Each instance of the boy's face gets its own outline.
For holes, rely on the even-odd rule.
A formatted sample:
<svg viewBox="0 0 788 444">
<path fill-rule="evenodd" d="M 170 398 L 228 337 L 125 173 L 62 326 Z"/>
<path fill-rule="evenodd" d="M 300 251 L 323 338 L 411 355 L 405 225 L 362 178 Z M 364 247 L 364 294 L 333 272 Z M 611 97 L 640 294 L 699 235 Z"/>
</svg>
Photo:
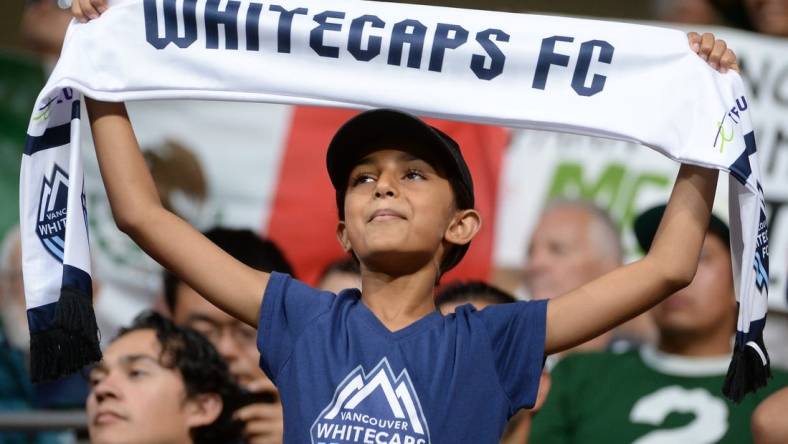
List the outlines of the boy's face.
<svg viewBox="0 0 788 444">
<path fill-rule="evenodd" d="M 114 443 L 127 442 L 148 443 L 171 442 L 190 442 L 189 429 L 203 424 L 199 423 L 200 415 L 194 414 L 194 406 L 187 399 L 182 377 L 178 371 L 162 366 L 160 359 L 161 347 L 153 330 L 136 330 L 119 337 L 105 351 L 102 362 L 91 371 L 90 379 L 92 387 L 87 402 L 88 428 L 92 443 Z"/>
<path fill-rule="evenodd" d="M 457 242 L 455 225 L 462 217 L 462 212 L 456 211 L 452 188 L 445 176 L 429 163 L 408 152 L 395 149 L 387 149 L 374 152 L 364 157 L 350 172 L 344 204 L 345 220 L 339 222 L 338 235 L 345 249 L 352 249 L 363 265 L 372 269 L 389 271 L 393 273 L 415 271 L 431 260 L 438 266 L 444 252 L 444 241 Z"/>
</svg>

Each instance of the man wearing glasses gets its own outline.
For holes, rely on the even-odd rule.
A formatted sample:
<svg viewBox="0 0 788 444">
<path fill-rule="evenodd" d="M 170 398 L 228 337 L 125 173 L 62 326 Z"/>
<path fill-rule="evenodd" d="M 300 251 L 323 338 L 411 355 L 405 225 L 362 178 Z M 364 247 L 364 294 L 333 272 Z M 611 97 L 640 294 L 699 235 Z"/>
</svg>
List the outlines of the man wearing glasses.
<svg viewBox="0 0 788 444">
<path fill-rule="evenodd" d="M 225 360 L 231 373 L 247 392 L 245 401 L 248 405 L 238 410 L 235 417 L 245 423 L 244 436 L 248 444 L 281 444 L 283 431 L 282 408 L 276 388 L 259 367 L 260 354 L 257 348 L 257 330 L 225 313 L 206 300 L 198 293 L 179 280 L 172 273 L 165 273 L 165 300 L 176 324 L 193 328 L 207 337 Z M 276 271 L 293 275 L 293 271 L 280 250 L 273 242 L 261 239 L 251 231 L 216 228 L 205 233 L 209 239 L 236 259 L 250 267 L 265 272 Z"/>
</svg>

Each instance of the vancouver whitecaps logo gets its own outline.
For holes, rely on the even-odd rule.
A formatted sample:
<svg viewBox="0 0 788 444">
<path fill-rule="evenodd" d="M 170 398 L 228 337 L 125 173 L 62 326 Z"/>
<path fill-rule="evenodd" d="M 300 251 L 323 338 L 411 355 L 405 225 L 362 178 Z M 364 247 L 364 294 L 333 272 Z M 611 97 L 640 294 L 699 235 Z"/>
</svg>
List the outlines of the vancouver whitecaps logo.
<svg viewBox="0 0 788 444">
<path fill-rule="evenodd" d="M 65 229 L 67 213 L 68 179 L 67 173 L 55 165 L 49 179 L 44 176 L 39 202 L 36 232 L 44 247 L 58 262 L 63 262 L 65 239 Z"/>
<path fill-rule="evenodd" d="M 387 359 L 383 358 L 370 372 L 366 373 L 361 365 L 353 370 L 338 386 L 331 402 L 321 413 L 312 426 L 310 431 L 312 444 L 339 444 L 362 443 L 401 444 L 430 444 L 429 430 L 418 398 L 406 368 L 396 377 L 393 372 Z"/>
</svg>

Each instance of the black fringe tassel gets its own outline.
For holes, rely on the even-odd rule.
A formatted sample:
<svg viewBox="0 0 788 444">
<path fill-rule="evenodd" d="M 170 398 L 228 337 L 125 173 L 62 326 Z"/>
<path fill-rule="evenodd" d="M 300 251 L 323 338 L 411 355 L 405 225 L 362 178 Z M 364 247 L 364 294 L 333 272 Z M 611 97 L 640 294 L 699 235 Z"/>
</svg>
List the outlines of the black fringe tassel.
<svg viewBox="0 0 788 444">
<path fill-rule="evenodd" d="M 34 383 L 51 381 L 76 372 L 88 364 L 99 361 L 101 357 L 101 352 L 99 346 L 99 333 L 90 295 L 70 287 L 64 287 L 56 306 L 54 324 L 52 329 L 31 334 L 31 378 Z"/>
<path fill-rule="evenodd" d="M 738 342 L 735 346 L 733 356 L 727 374 L 722 391 L 725 396 L 737 404 L 743 399 L 746 394 L 756 391 L 767 384 L 767 380 L 771 377 L 770 364 L 770 360 L 762 339 L 755 340 L 766 358 L 765 366 L 760 355 L 754 348 Z"/>
</svg>

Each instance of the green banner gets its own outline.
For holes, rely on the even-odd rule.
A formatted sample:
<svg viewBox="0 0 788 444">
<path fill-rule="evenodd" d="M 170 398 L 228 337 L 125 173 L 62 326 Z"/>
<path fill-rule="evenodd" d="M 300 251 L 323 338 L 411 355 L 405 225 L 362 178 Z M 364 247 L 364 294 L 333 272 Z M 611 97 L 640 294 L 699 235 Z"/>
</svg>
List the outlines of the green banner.
<svg viewBox="0 0 788 444">
<path fill-rule="evenodd" d="M 39 60 L 10 52 L 0 51 L 0 240 L 12 225 L 18 223 L 19 213 L 19 175 L 21 158 L 25 141 L 26 130 L 35 100 L 45 82 L 45 75 Z"/>
</svg>

